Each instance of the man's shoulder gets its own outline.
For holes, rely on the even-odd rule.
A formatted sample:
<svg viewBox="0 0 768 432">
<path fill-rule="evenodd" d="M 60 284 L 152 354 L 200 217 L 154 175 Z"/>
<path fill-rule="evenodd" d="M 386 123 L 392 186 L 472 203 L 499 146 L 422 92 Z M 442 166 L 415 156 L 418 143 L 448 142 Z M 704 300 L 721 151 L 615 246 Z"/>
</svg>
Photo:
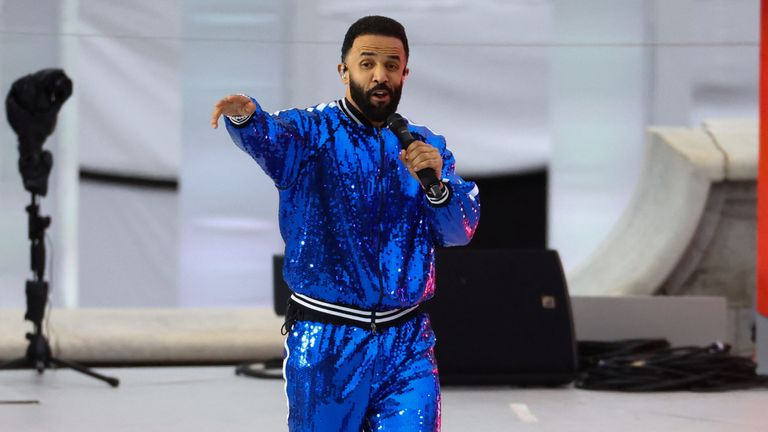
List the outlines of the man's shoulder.
<svg viewBox="0 0 768 432">
<path fill-rule="evenodd" d="M 445 137 L 441 134 L 436 132 L 428 126 L 408 120 L 409 124 L 409 129 L 413 134 L 417 135 L 422 138 L 426 142 L 434 143 L 437 142 L 445 142 Z"/>
<path fill-rule="evenodd" d="M 338 111 L 338 107 L 339 101 L 332 101 L 318 104 L 304 109 L 309 112 L 325 113 L 336 112 Z"/>
<path fill-rule="evenodd" d="M 330 102 L 326 102 L 303 108 L 289 108 L 275 112 L 272 114 L 278 116 L 287 115 L 318 115 L 335 113 L 338 109 L 338 101 L 334 101 Z"/>
</svg>

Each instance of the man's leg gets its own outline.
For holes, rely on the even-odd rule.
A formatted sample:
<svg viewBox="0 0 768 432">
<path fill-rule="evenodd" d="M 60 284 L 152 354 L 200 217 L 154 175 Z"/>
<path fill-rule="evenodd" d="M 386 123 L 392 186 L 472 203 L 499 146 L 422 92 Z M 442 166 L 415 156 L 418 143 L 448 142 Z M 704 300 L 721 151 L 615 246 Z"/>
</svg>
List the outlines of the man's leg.
<svg viewBox="0 0 768 432">
<path fill-rule="evenodd" d="M 377 355 L 376 343 L 372 343 L 372 333 L 361 328 L 303 321 L 298 321 L 286 338 L 286 358 L 284 364 L 284 373 L 289 410 L 288 423 L 290 431 L 297 432 L 313 431 L 344 432 L 359 432 L 362 428 L 370 394 L 374 363 Z"/>
<path fill-rule="evenodd" d="M 440 388 L 434 352 L 435 337 L 432 331 L 428 315 L 424 314 L 397 327 L 387 329 L 380 337 L 380 355 L 376 365 L 370 409 L 366 414 L 366 430 L 407 432 L 426 431 L 440 431 Z"/>
</svg>

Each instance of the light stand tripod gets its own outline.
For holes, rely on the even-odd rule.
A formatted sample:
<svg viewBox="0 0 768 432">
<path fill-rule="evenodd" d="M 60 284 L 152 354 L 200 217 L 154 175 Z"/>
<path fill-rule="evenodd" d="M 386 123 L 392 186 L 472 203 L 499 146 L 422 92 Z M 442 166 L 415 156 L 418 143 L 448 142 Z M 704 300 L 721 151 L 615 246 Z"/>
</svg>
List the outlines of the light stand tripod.
<svg viewBox="0 0 768 432">
<path fill-rule="evenodd" d="M 99 374 L 79 364 L 63 360 L 53 356 L 49 343 L 43 333 L 43 320 L 48 297 L 49 287 L 44 278 L 46 255 L 44 239 L 45 231 L 50 224 L 52 218 L 40 216 L 37 201 L 37 194 L 31 193 L 31 205 L 26 207 L 29 223 L 29 238 L 31 242 L 31 268 L 34 274 L 33 280 L 26 280 L 27 311 L 24 318 L 33 323 L 34 331 L 25 335 L 29 342 L 25 356 L 0 365 L 0 369 L 6 369 L 30 367 L 35 369 L 41 374 L 53 364 L 57 367 L 67 367 L 106 382 L 115 388 L 120 384 L 118 379 Z"/>
<path fill-rule="evenodd" d="M 14 83 L 6 99 L 6 112 L 9 122 L 19 137 L 19 168 L 25 189 L 31 193 L 31 203 L 26 208 L 28 215 L 28 236 L 31 243 L 30 262 L 33 278 L 26 281 L 27 309 L 24 319 L 33 322 L 34 331 L 25 335 L 29 342 L 25 356 L 0 365 L 0 369 L 23 368 L 34 368 L 41 374 L 52 365 L 59 367 L 67 367 L 105 382 L 114 387 L 119 386 L 119 380 L 96 373 L 81 365 L 54 357 L 48 341 L 43 333 L 43 322 L 50 286 L 44 279 L 46 258 L 45 241 L 45 231 L 51 223 L 50 216 L 40 216 L 37 198 L 47 194 L 48 179 L 53 163 L 52 154 L 41 147 L 55 127 L 58 110 L 71 94 L 72 83 L 62 70 L 47 69 L 21 78 Z"/>
</svg>

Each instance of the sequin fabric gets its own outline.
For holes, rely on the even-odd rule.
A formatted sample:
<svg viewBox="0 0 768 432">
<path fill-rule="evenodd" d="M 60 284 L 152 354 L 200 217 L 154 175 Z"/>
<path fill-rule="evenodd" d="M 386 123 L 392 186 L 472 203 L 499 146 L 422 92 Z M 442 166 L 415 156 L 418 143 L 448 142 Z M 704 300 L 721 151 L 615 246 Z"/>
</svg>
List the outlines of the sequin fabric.
<svg viewBox="0 0 768 432">
<path fill-rule="evenodd" d="M 342 100 L 305 109 L 291 109 L 268 115 L 255 101 L 257 109 L 251 119 L 238 126 L 227 120 L 227 129 L 236 144 L 253 158 L 274 181 L 280 196 L 279 225 L 285 244 L 284 278 L 291 290 L 317 300 L 372 311 L 383 311 L 413 306 L 432 297 L 435 291 L 435 246 L 464 245 L 471 240 L 481 215 L 477 186 L 455 175 L 455 161 L 443 137 L 422 126 L 410 124 L 409 129 L 416 138 L 438 148 L 444 160 L 442 179 L 450 190 L 450 199 L 439 207 L 429 203 L 421 187 L 397 158 L 401 147 L 393 132 L 360 121 Z M 289 409 L 289 425 L 291 431 L 438 431 L 440 427 L 440 394 L 433 350 L 435 339 L 426 313 L 407 322 L 375 332 L 361 327 L 305 321 L 296 321 L 286 340 L 285 378 Z"/>
<path fill-rule="evenodd" d="M 440 399 L 439 382 L 433 349 L 435 340 L 427 314 L 422 314 L 405 323 L 376 333 L 357 327 L 300 321 L 293 328 L 286 341 L 286 356 L 284 369 L 289 406 L 288 424 L 291 431 L 357 432 L 362 431 L 440 431 Z"/>
<path fill-rule="evenodd" d="M 430 204 L 420 186 L 398 159 L 400 146 L 395 134 L 385 128 L 379 129 L 361 123 L 341 109 L 340 101 L 304 109 L 290 109 L 270 115 L 263 111 L 255 100 L 257 110 L 250 121 L 238 127 L 227 120 L 227 128 L 234 142 L 255 159 L 276 184 L 280 198 L 279 218 L 281 234 L 285 242 L 284 278 L 291 290 L 322 301 L 369 310 L 386 310 L 413 306 L 433 296 L 435 288 L 434 246 L 462 245 L 469 242 L 476 228 L 480 214 L 480 205 L 475 183 L 463 181 L 455 172 L 455 160 L 443 137 L 422 126 L 410 125 L 409 129 L 415 137 L 436 147 L 444 158 L 443 179 L 451 189 L 451 199 L 446 205 L 437 207 Z"/>
</svg>

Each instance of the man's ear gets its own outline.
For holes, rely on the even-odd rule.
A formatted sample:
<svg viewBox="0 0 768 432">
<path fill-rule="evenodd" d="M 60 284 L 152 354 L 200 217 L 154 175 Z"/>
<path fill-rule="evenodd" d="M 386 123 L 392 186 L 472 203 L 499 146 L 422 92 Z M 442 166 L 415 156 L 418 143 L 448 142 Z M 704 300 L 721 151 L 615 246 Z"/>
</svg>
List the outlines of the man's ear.
<svg viewBox="0 0 768 432">
<path fill-rule="evenodd" d="M 410 72 L 409 68 L 407 67 L 406 67 L 403 72 L 402 81 L 404 82 L 408 76 Z"/>
<path fill-rule="evenodd" d="M 337 66 L 337 70 L 341 79 L 341 81 L 345 84 L 349 83 L 348 82 L 348 69 L 345 64 L 342 63 Z"/>
</svg>

